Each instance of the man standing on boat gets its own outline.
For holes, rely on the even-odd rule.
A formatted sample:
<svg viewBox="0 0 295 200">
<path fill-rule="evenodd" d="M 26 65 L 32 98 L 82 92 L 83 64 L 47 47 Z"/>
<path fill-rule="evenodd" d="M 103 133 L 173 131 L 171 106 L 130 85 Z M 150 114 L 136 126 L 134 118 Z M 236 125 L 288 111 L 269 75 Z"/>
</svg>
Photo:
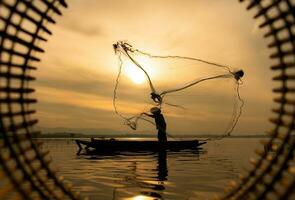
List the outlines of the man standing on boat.
<svg viewBox="0 0 295 200">
<path fill-rule="evenodd" d="M 158 130 L 158 141 L 161 142 L 167 142 L 166 129 L 166 123 L 163 114 L 161 114 L 161 110 L 157 107 L 154 107 L 150 109 L 150 112 L 153 114 L 143 113 L 144 114 L 155 119 L 156 127 Z"/>
</svg>

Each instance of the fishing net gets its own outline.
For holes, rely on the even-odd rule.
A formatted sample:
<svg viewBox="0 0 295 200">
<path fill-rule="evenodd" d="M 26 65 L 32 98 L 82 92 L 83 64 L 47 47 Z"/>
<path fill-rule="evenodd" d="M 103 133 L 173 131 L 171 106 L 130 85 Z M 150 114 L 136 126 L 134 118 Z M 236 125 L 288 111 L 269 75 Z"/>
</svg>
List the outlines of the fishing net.
<svg viewBox="0 0 295 200">
<path fill-rule="evenodd" d="M 242 70 L 234 70 L 229 66 L 191 57 L 175 56 L 161 56 L 148 53 L 135 48 L 127 42 L 123 41 L 119 41 L 113 45 L 115 53 L 118 57 L 119 69 L 114 90 L 113 103 L 115 113 L 122 118 L 125 124 L 134 130 L 138 129 L 139 122 L 148 122 L 141 125 L 142 129 L 146 128 L 150 125 L 155 126 L 154 121 L 149 118 L 145 113 L 149 113 L 151 107 L 159 107 L 165 115 L 172 126 L 176 130 L 178 126 L 174 125 L 183 123 L 187 128 L 188 124 L 198 127 L 192 119 L 198 116 L 204 116 L 208 113 L 212 112 L 212 108 L 220 109 L 227 108 L 227 111 L 222 111 L 222 113 L 227 113 L 226 117 L 222 116 L 221 118 L 226 118 L 228 122 L 223 131 L 219 131 L 218 138 L 226 136 L 230 136 L 237 124 L 241 115 L 244 102 L 240 95 L 240 86 L 242 83 L 241 77 L 245 74 Z M 224 106 L 217 105 L 220 99 L 229 99 L 230 105 Z M 222 93 L 218 92 L 215 88 L 222 88 Z M 206 105 L 210 104 L 209 110 L 206 111 Z M 203 126 L 202 134 L 207 133 Z M 210 117 L 205 120 L 210 121 Z M 204 121 L 203 125 L 208 123 Z M 203 107 L 201 102 L 199 101 L 203 101 Z"/>
</svg>

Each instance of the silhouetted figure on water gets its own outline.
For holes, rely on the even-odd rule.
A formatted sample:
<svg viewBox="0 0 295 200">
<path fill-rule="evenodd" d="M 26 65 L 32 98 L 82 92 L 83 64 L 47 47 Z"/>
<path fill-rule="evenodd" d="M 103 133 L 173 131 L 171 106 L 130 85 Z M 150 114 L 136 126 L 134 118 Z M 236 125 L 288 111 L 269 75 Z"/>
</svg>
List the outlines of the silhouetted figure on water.
<svg viewBox="0 0 295 200">
<path fill-rule="evenodd" d="M 166 123 L 164 117 L 161 113 L 161 111 L 158 107 L 154 107 L 150 109 L 150 112 L 153 114 L 143 113 L 146 115 L 155 119 L 156 127 L 158 130 L 158 141 L 161 142 L 167 142 L 166 129 Z"/>
</svg>

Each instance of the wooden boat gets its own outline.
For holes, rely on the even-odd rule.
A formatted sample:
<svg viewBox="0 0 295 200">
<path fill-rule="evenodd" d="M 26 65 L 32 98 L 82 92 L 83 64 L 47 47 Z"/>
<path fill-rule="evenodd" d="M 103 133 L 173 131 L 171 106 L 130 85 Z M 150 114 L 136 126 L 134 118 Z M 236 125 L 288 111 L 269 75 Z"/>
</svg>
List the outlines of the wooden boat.
<svg viewBox="0 0 295 200">
<path fill-rule="evenodd" d="M 149 151 L 172 150 L 176 150 L 193 149 L 197 149 L 202 145 L 206 143 L 207 142 L 201 142 L 198 140 L 189 140 L 169 141 L 165 142 L 151 141 L 138 141 L 118 140 L 112 139 L 108 140 L 98 139 L 93 139 L 92 137 L 91 141 L 79 140 L 75 140 L 76 143 L 79 148 L 78 153 L 79 154 L 83 149 L 87 151 L 91 149 L 93 149 L 97 151 L 98 152 L 105 152 L 128 151 Z"/>
</svg>

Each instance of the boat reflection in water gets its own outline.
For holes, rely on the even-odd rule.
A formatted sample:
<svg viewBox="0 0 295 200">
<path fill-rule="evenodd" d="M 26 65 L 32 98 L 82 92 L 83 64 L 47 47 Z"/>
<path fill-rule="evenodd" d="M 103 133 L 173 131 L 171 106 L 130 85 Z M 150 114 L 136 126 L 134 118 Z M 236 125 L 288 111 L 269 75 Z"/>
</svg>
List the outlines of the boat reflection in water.
<svg viewBox="0 0 295 200">
<path fill-rule="evenodd" d="M 115 179 L 113 183 L 113 195 L 112 199 L 141 200 L 160 199 L 164 199 L 164 192 L 165 194 L 165 199 L 170 192 L 165 191 L 170 184 L 168 176 L 168 164 L 169 157 L 173 158 L 172 161 L 173 163 L 178 156 L 179 160 L 183 159 L 184 162 L 199 159 L 199 155 L 205 152 L 200 148 L 192 150 L 171 151 L 163 150 L 152 152 L 119 152 L 99 153 L 96 151 L 88 151 L 79 155 L 78 157 L 90 160 L 98 160 L 108 162 L 110 162 L 110 165 L 114 164 L 123 166 L 115 166 L 117 169 L 113 175 Z M 169 186 L 173 188 L 173 184 Z M 126 167 L 126 161 L 128 164 Z M 172 163 L 169 163 L 170 167 Z"/>
<path fill-rule="evenodd" d="M 159 151 L 150 152 L 146 151 L 135 152 L 119 151 L 119 153 L 97 154 L 85 154 L 77 156 L 76 153 L 78 149 L 75 140 L 61 139 L 46 139 L 43 146 L 44 151 L 50 150 L 53 162 L 51 166 L 58 170 L 60 175 L 73 184 L 74 189 L 78 191 L 90 200 L 102 199 L 106 200 L 115 199 L 140 199 L 147 198 L 171 200 L 178 199 L 187 199 L 191 200 L 204 199 L 213 199 L 214 195 L 224 193 L 224 187 L 230 180 L 237 179 L 245 167 L 247 168 L 251 167 L 248 158 L 254 156 L 253 149 L 257 149 L 261 148 L 260 139 L 229 138 L 222 140 L 208 143 L 202 146 L 204 149 L 193 150 L 169 151 L 163 154 Z M 147 140 L 145 139 L 135 139 L 138 140 Z"/>
</svg>

